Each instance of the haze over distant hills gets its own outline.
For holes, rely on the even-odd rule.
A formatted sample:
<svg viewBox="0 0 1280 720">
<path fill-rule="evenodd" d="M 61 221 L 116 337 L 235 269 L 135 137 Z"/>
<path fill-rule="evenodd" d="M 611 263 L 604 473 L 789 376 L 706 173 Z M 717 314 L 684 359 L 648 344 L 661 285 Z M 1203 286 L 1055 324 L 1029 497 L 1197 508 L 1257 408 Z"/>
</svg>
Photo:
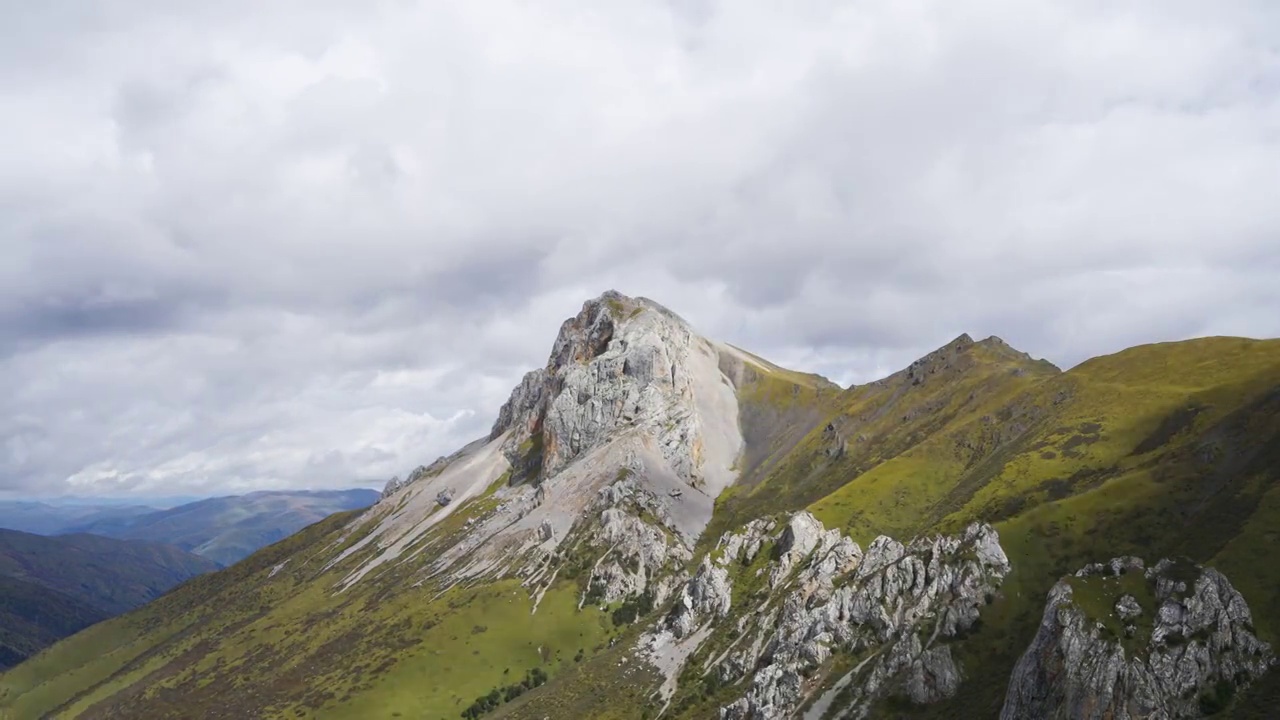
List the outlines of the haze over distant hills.
<svg viewBox="0 0 1280 720">
<path fill-rule="evenodd" d="M 100 520 L 129 518 L 158 511 L 163 507 L 148 503 L 108 504 L 98 499 L 87 499 L 83 502 L 73 503 L 44 500 L 10 500 L 0 501 L 0 528 L 45 535 L 59 534 L 74 526 L 92 523 Z"/>
<path fill-rule="evenodd" d="M 324 491 L 262 491 L 247 494 L 206 499 L 167 509 L 138 512 L 133 509 L 103 508 L 77 522 L 68 522 L 56 532 L 88 533 L 123 539 L 136 539 L 167 543 L 225 565 L 236 562 L 259 548 L 279 540 L 334 513 L 368 506 L 377 500 L 380 493 L 367 489 Z"/>
<path fill-rule="evenodd" d="M 343 491 L 254 492 L 247 495 L 209 498 L 171 507 L 132 505 L 118 498 L 61 498 L 49 501 L 0 501 L 0 547 L 0 667 L 11 666 L 59 639 L 154 599 L 184 580 L 230 564 L 258 549 L 339 511 L 357 509 L 378 500 L 379 493 L 366 488 Z M 162 505 L 181 498 L 151 498 Z"/>
<path fill-rule="evenodd" d="M 0 501 L 0 627 L 0 668 L 16 664 L 37 650 L 93 624 L 146 603 L 186 579 L 231 564 L 260 547 L 276 541 L 335 512 L 364 507 L 375 501 L 379 494 L 369 489 L 330 491 L 270 491 L 207 499 L 160 508 L 109 498 L 62 498 L 46 501 Z M 149 500 L 166 506 L 172 499 L 156 498 Z"/>
</svg>

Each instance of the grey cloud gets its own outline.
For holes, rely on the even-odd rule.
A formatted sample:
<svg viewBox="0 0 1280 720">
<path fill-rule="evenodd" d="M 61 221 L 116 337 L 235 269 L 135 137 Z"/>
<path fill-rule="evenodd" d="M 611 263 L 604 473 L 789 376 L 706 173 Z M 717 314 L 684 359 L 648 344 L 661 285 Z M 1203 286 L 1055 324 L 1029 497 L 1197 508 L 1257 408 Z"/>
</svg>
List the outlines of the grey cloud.
<svg viewBox="0 0 1280 720">
<path fill-rule="evenodd" d="M 41 339 L 88 334 L 126 334 L 134 332 L 156 331 L 175 326 L 179 318 L 178 309 L 155 298 L 104 298 L 92 296 L 75 297 L 50 297 L 38 303 L 30 303 L 19 307 L 13 318 L 3 323 L 8 335 L 31 339 Z"/>
<path fill-rule="evenodd" d="M 402 473 L 483 433 L 520 373 L 543 362 L 560 321 L 607 287 L 659 299 L 711 335 L 843 382 L 867 382 L 964 332 L 996 336 L 1064 366 L 1132 344 L 1208 334 L 1280 335 L 1279 210 L 1280 63 L 1274 2 L 1087 4 L 1054 1 L 902 4 L 679 1 L 595 7 L 590 14 L 559 4 L 402 2 L 369 7 L 336 2 L 0 3 L 0 151 L 0 442 L 0 488 L 16 492 L 209 492 L 272 486 L 337 485 Z"/>
</svg>

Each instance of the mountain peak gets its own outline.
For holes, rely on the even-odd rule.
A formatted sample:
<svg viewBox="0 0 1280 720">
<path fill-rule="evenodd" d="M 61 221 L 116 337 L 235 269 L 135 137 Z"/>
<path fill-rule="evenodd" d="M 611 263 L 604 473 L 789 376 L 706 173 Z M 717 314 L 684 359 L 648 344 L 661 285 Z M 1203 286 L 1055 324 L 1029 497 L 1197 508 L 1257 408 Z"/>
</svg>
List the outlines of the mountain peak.
<svg viewBox="0 0 1280 720">
<path fill-rule="evenodd" d="M 599 296 L 585 301 L 578 315 L 565 320 L 560 329 L 545 367 L 548 373 L 571 363 L 588 362 L 606 350 L 618 328 L 640 321 L 648 321 L 657 325 L 669 325 L 668 330 L 681 334 L 693 334 L 684 320 L 661 304 L 643 297 L 630 297 L 615 290 L 607 290 Z"/>
<path fill-rule="evenodd" d="M 928 382 L 933 378 L 951 378 L 965 373 L 979 366 L 1012 364 L 1014 373 L 1033 372 L 1061 372 L 1058 368 L 1047 361 L 1034 359 L 1028 354 L 1015 349 L 999 337 L 991 336 L 977 342 L 967 333 L 963 333 L 951 341 L 919 358 L 902 370 L 887 377 L 870 383 L 871 387 L 889 387 L 901 384 L 918 385 Z"/>
<path fill-rule="evenodd" d="M 999 337 L 993 335 L 973 344 L 977 347 L 980 347 L 1004 360 L 1029 365 L 1040 371 L 1050 371 L 1054 373 L 1060 372 L 1059 368 L 1047 360 L 1035 358 L 1028 353 L 1018 350 Z"/>
<path fill-rule="evenodd" d="M 607 290 L 562 323 L 545 366 L 526 373 L 501 409 L 489 435 L 400 482 L 390 483 L 380 504 L 387 512 L 365 542 L 381 536 L 400 538 L 348 577 L 347 586 L 400 553 L 453 511 L 478 498 L 493 496 L 497 507 L 468 527 L 466 538 L 435 561 L 442 572 L 465 557 L 468 562 L 449 571 L 456 577 L 530 567 L 544 561 L 576 527 L 582 533 L 582 518 L 602 520 L 600 513 L 625 498 L 643 505 L 645 516 L 658 524 L 638 530 L 639 515 L 613 515 L 601 530 L 644 539 L 652 551 L 669 558 L 689 553 L 712 516 L 716 496 L 737 477 L 735 465 L 744 444 L 734 387 L 720 367 L 720 346 L 698 335 L 681 317 L 652 301 Z M 359 552 L 367 545 L 359 544 L 343 552 Z"/>
<path fill-rule="evenodd" d="M 584 303 L 580 312 L 562 323 L 546 365 L 525 375 L 501 410 L 490 435 L 491 441 L 510 431 L 503 450 L 513 466 L 513 481 L 550 477 L 579 455 L 611 439 L 619 431 L 635 426 L 680 425 L 678 419 L 692 416 L 693 385 L 704 369 L 694 368 L 701 356 L 717 356 L 710 343 L 694 333 L 683 319 L 651 300 L 629 297 L 612 289 Z M 698 473 L 691 443 L 697 443 L 697 427 L 690 427 L 676 439 L 659 443 L 663 448 L 680 451 L 667 454 L 677 475 L 685 481 L 696 482 Z"/>
</svg>

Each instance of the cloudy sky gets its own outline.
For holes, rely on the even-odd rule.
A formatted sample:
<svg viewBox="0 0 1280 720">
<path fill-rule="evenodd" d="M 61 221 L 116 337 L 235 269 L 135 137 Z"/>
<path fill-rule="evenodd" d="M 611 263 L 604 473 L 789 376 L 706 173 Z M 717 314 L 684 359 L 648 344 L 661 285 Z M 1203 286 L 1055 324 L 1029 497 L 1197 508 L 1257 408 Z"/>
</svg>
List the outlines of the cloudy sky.
<svg viewBox="0 0 1280 720">
<path fill-rule="evenodd" d="M 906 2 L 698 0 L 387 2 L 118 0 L 0 1 L 0 489 L 9 494 L 215 493 L 269 487 L 337 487 L 403 473 L 485 432 L 519 374 L 544 361 L 560 321 L 607 287 L 660 300 L 710 335 L 849 384 L 882 376 L 959 334 L 992 335 L 1063 366 L 1138 343 L 1214 334 L 1280 336 L 1280 4 L 1270 0 L 910 0 Z"/>
</svg>

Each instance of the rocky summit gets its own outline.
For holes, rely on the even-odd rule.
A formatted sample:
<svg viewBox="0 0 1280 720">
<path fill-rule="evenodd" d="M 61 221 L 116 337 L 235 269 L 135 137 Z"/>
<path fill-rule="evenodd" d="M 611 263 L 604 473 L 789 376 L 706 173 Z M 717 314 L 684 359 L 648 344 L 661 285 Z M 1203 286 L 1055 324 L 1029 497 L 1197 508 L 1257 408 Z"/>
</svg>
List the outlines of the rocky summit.
<svg viewBox="0 0 1280 720">
<path fill-rule="evenodd" d="M 975 523 L 956 537 L 919 538 L 906 545 L 884 535 L 873 540 L 864 553 L 856 542 L 836 530 L 827 531 L 807 512 L 792 517 L 774 543 L 775 561 L 756 571 L 768 575 L 770 593 L 746 598 L 757 605 L 740 618 L 729 648 L 709 664 L 721 682 L 750 681 L 745 696 L 721 708 L 720 717 L 730 719 L 790 717 L 806 706 L 805 717 L 866 717 L 875 701 L 892 694 L 922 705 L 954 696 L 962 676 L 948 643 L 971 631 L 1010 567 L 993 528 Z M 816 681 L 836 653 L 861 659 L 831 684 Z M 729 551 L 738 536 L 729 536 L 720 562 L 733 565 L 747 559 Z"/>
<path fill-rule="evenodd" d="M 720 369 L 721 347 L 696 335 L 681 318 L 654 302 L 609 292 L 584 304 L 581 312 L 563 324 L 546 365 L 525 375 L 501 409 L 490 434 L 460 451 L 388 484 L 381 501 L 361 520 L 370 530 L 335 560 L 340 562 L 369 548 L 377 549 L 343 581 L 349 587 L 383 564 L 397 562 L 436 525 L 471 500 L 486 498 L 488 507 L 468 519 L 467 533 L 438 554 L 433 570 L 454 580 L 518 574 L 531 585 L 552 581 L 565 556 L 561 546 L 570 540 L 568 551 L 584 551 L 602 540 L 617 546 L 611 559 L 594 568 L 592 583 L 610 601 L 648 588 L 656 572 L 689 559 L 692 545 L 711 517 L 714 498 L 733 480 L 733 465 L 743 445 L 732 386 Z M 634 573 L 622 567 L 635 562 Z"/>
<path fill-rule="evenodd" d="M 1039 631 L 1013 672 L 1001 718 L 1086 718 L 1090 719 L 1193 718 L 1226 710 L 1234 695 L 1266 673 L 1276 659 L 1270 645 L 1257 637 L 1250 610 L 1244 598 L 1218 570 L 1164 559 L 1147 569 L 1139 558 L 1118 558 L 1105 565 L 1096 563 L 1053 586 Z"/>
<path fill-rule="evenodd" d="M 1273 562 L 1280 517 L 1280 341 L 1214 338 L 1138 347 L 1062 370 L 991 337 L 977 342 L 966 334 L 878 381 L 846 388 L 701 335 L 676 313 L 651 300 L 606 291 L 562 323 L 545 363 L 520 378 L 483 437 L 389 481 L 374 506 L 330 517 L 223 570 L 195 579 L 142 608 L 66 639 L 0 676 L 0 718 L 547 718 L 764 720 L 778 718 L 1093 718 L 1274 717 L 1280 694 L 1272 649 L 1280 628 L 1280 566 Z"/>
</svg>

